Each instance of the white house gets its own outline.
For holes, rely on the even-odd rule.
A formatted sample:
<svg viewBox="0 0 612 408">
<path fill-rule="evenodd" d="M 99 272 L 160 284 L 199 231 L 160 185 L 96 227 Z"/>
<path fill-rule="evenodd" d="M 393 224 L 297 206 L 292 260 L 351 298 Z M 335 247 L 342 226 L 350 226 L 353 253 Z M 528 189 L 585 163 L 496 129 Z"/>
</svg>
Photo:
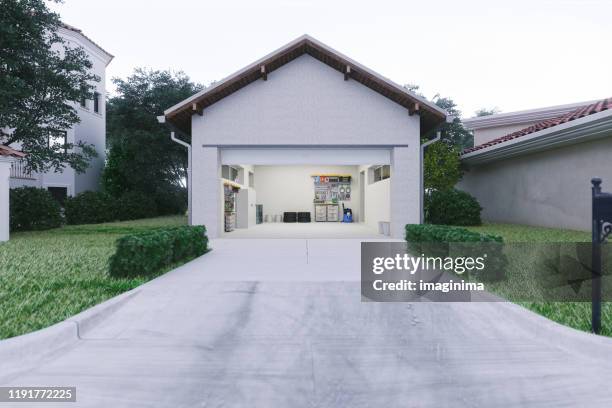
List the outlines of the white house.
<svg viewBox="0 0 612 408">
<path fill-rule="evenodd" d="M 464 125 L 474 132 L 475 146 L 464 151 L 461 157 L 468 169 L 458 187 L 474 195 L 483 207 L 483 220 L 582 230 L 589 230 L 591 226 L 591 178 L 603 178 L 603 191 L 612 191 L 612 97 L 604 100 L 493 115 L 465 120 Z"/>
<path fill-rule="evenodd" d="M 209 236 L 215 237 L 234 234 L 233 228 L 257 231 L 260 221 L 295 220 L 319 222 L 327 228 L 342 228 L 342 205 L 352 209 L 354 220 L 373 230 L 388 226 L 393 237 L 403 237 L 405 224 L 420 222 L 421 168 L 420 139 L 446 120 L 446 112 L 429 102 L 309 36 L 305 35 L 165 111 L 164 119 L 177 133 L 191 136 L 190 157 L 190 223 L 207 225 Z M 292 225 L 296 232 L 306 226 L 299 222 Z"/>
<path fill-rule="evenodd" d="M 96 88 L 93 100 L 85 100 L 75 106 L 81 122 L 58 137 L 64 137 L 68 143 L 74 143 L 80 140 L 94 146 L 99 156 L 90 162 L 90 166 L 85 173 L 78 174 L 70 166 L 59 172 L 50 171 L 43 173 L 31 173 L 27 172 L 21 161 L 13 162 L 10 173 L 10 187 L 34 186 L 47 189 L 60 201 L 67 196 L 71 196 L 87 190 L 98 190 L 101 172 L 105 161 L 106 134 L 105 105 L 106 92 L 105 85 L 105 71 L 113 56 L 87 37 L 82 31 L 66 24 L 58 29 L 58 34 L 72 47 L 82 46 L 93 65 L 92 69 L 93 73 L 100 77 L 100 81 L 95 84 Z M 10 147 L 19 148 L 18 144 Z"/>
</svg>

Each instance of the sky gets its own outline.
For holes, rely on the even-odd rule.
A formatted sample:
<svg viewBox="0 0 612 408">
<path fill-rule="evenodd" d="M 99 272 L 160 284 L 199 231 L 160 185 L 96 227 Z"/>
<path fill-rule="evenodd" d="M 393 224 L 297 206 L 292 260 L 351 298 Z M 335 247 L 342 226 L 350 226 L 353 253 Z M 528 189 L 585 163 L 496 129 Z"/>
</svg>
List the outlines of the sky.
<svg viewBox="0 0 612 408">
<path fill-rule="evenodd" d="M 452 98 L 466 117 L 472 117 L 476 109 L 496 107 L 506 112 L 612 97 L 612 54 L 609 50 L 609 42 L 612 37 L 612 0 L 422 0 L 418 1 L 358 0 L 203 0 L 105 0 L 101 1 L 65 0 L 63 4 L 49 4 L 66 23 L 76 26 L 115 57 L 107 69 L 107 89 L 112 90 L 111 77 L 125 78 L 137 67 L 182 70 L 195 81 L 205 84 L 225 77 L 303 34 L 308 34 L 399 84 L 418 84 L 423 94 L 430 99 L 437 94 Z"/>
</svg>

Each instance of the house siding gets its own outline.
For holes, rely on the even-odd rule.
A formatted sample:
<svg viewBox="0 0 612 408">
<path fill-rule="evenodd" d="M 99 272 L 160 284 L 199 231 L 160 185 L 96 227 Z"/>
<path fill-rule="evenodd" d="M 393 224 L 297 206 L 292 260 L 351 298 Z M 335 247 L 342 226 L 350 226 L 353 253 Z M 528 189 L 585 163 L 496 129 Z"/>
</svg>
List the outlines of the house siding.
<svg viewBox="0 0 612 408">
<path fill-rule="evenodd" d="M 612 167 L 609 162 L 612 155 L 612 137 L 595 141 L 582 143 L 543 152 L 511 158 L 473 167 L 466 174 L 457 187 L 468 192 L 476 197 L 483 208 L 482 216 L 485 221 L 500 222 L 580 230 L 591 230 L 591 185 L 590 180 L 594 177 L 602 177 L 604 191 L 612 191 Z"/>
</svg>

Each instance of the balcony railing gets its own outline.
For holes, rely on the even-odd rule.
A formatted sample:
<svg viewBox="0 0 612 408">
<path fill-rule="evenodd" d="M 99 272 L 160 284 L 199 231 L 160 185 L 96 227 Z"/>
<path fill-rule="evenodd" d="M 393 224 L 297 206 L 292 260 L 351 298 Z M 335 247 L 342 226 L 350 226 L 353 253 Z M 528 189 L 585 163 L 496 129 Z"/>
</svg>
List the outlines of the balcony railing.
<svg viewBox="0 0 612 408">
<path fill-rule="evenodd" d="M 23 179 L 35 179 L 31 173 L 26 167 L 25 161 L 21 160 L 13 161 L 10 172 L 10 178 Z"/>
</svg>

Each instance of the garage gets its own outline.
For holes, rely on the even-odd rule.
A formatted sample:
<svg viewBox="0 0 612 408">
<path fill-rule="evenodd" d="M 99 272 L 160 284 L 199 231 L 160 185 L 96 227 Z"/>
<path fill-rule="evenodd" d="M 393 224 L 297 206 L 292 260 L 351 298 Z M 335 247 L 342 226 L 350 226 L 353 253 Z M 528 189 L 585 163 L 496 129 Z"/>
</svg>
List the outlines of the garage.
<svg viewBox="0 0 612 408">
<path fill-rule="evenodd" d="M 430 136 L 446 119 L 446 112 L 426 100 L 309 36 L 304 35 L 167 110 L 161 118 L 190 153 L 189 183 L 190 224 L 205 225 L 209 236 L 215 238 L 344 238 L 403 238 L 406 224 L 421 222 L 421 139 Z"/>
<path fill-rule="evenodd" d="M 390 235 L 390 149 L 344 148 L 273 148 L 225 148 L 220 151 L 221 170 L 220 187 L 222 191 L 222 213 L 219 218 L 223 220 L 222 238 L 380 238 Z"/>
</svg>

